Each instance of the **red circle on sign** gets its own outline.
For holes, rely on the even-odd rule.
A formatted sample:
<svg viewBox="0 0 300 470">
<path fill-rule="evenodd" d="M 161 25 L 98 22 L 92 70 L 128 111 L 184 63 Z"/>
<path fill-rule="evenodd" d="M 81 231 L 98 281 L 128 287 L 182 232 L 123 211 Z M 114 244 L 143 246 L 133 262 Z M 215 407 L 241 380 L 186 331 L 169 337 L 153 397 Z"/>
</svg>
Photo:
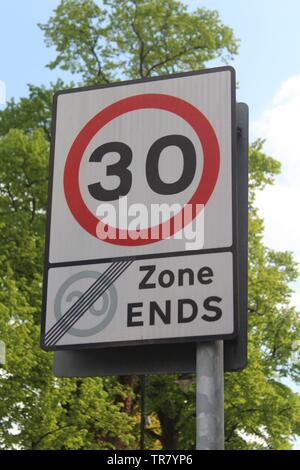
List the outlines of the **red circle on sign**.
<svg viewBox="0 0 300 470">
<path fill-rule="evenodd" d="M 187 226 L 197 215 L 197 204 L 206 205 L 213 191 L 218 178 L 220 163 L 220 152 L 217 138 L 213 128 L 207 119 L 196 107 L 181 99 L 173 96 L 162 94 L 142 94 L 122 99 L 103 109 L 88 122 L 79 133 L 73 143 L 67 157 L 64 173 L 64 188 L 66 200 L 70 210 L 78 223 L 89 233 L 97 238 L 97 227 L 102 224 L 103 231 L 109 233 L 107 226 L 88 209 L 81 195 L 79 183 L 79 172 L 81 160 L 88 145 L 95 135 L 107 124 L 114 119 L 126 113 L 143 109 L 159 109 L 171 112 L 185 120 L 194 130 L 199 139 L 202 146 L 204 162 L 200 181 L 193 195 L 187 204 L 192 205 L 192 214 L 187 218 L 184 214 L 184 208 L 177 214 L 157 227 L 151 227 L 138 231 L 140 238 L 135 239 L 128 230 L 114 229 L 114 237 L 107 236 L 103 241 L 118 245 L 127 245 L 138 246 L 156 242 L 163 239 L 164 228 L 169 227 L 169 235 L 171 236 L 178 231 L 177 227 L 184 221 Z M 151 238 L 151 233 L 156 233 L 155 239 Z"/>
</svg>

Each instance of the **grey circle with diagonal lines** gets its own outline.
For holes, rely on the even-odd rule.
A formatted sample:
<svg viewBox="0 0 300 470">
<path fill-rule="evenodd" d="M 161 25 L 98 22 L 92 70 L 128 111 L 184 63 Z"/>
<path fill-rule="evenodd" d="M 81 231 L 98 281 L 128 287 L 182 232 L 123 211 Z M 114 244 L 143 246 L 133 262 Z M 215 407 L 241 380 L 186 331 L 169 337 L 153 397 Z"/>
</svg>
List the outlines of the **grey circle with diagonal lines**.
<svg viewBox="0 0 300 470">
<path fill-rule="evenodd" d="M 94 305 L 90 307 L 89 312 L 93 315 L 99 317 L 105 316 L 96 326 L 86 329 L 81 329 L 73 327 L 69 329 L 68 334 L 78 337 L 86 337 L 94 335 L 105 329 L 107 325 L 111 322 L 116 312 L 118 300 L 117 296 L 117 292 L 113 284 L 112 284 L 102 296 L 103 304 L 99 310 L 94 307 Z M 56 295 L 54 303 L 54 312 L 57 322 L 64 316 L 61 310 L 62 299 L 67 290 L 71 285 L 79 280 L 90 278 L 97 280 L 100 277 L 101 273 L 94 271 L 82 271 L 71 276 L 61 285 Z M 79 298 L 84 293 L 77 290 L 69 293 L 66 299 L 67 301 L 71 301 L 75 297 Z M 105 281 L 105 276 L 102 277 Z"/>
</svg>

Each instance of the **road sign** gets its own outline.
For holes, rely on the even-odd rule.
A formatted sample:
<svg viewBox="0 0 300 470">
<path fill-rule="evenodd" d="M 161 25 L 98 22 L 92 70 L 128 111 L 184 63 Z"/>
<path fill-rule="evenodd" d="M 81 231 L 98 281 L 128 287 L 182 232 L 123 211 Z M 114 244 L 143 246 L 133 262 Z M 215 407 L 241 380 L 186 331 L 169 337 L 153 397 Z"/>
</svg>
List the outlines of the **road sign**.
<svg viewBox="0 0 300 470">
<path fill-rule="evenodd" d="M 114 349 L 109 348 L 80 350 L 56 351 L 54 355 L 54 375 L 62 377 L 114 375 L 143 374 L 191 373 L 196 371 L 196 344 L 192 343 L 149 345 L 119 347 Z M 239 293 L 239 303 L 238 314 L 239 332 L 236 338 L 224 342 L 224 368 L 225 372 L 239 371 L 246 366 L 247 358 L 247 262 L 248 256 L 247 249 L 248 227 L 247 229 L 248 167 L 248 106 L 243 103 L 237 103 L 237 160 L 238 164 L 237 179 L 238 186 L 237 190 L 240 207 L 238 214 L 238 242 L 239 260 L 238 271 Z"/>
<path fill-rule="evenodd" d="M 96 376 L 110 375 L 194 373 L 196 369 L 196 343 L 191 343 L 129 346 L 114 348 L 88 349 L 82 350 L 54 351 L 54 375 L 61 377 Z M 248 175 L 248 130 L 249 122 L 247 105 L 243 103 L 237 103 L 237 190 L 240 207 L 238 214 L 238 242 L 239 262 L 238 267 L 239 301 L 238 316 L 239 332 L 236 338 L 224 342 L 224 372 L 237 372 L 244 368 L 247 362 L 247 272 L 248 254 L 247 249 L 248 229 L 247 225 Z"/>
<path fill-rule="evenodd" d="M 237 332 L 237 231 L 235 129 L 235 75 L 231 67 L 96 87 L 64 91 L 55 96 L 55 105 L 45 265 L 42 346 L 47 350 L 167 342 L 233 338 Z"/>
</svg>

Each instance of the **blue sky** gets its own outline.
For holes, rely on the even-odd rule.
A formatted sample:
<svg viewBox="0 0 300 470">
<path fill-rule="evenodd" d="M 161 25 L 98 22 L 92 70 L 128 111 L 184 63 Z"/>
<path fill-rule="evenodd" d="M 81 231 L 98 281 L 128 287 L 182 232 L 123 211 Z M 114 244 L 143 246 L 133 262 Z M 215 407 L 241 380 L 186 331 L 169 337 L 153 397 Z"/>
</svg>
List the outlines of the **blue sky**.
<svg viewBox="0 0 300 470">
<path fill-rule="evenodd" d="M 266 137 L 265 150 L 282 162 L 282 174 L 277 180 L 276 185 L 258 196 L 258 202 L 262 215 L 265 219 L 266 234 L 264 239 L 268 245 L 276 249 L 293 251 L 298 262 L 300 262 L 300 223 L 295 216 L 295 205 L 300 199 L 300 191 L 298 182 L 300 174 L 300 158 L 298 138 L 298 110 L 300 106 L 300 56 L 299 52 L 300 36 L 299 20 L 300 16 L 300 0 L 185 0 L 191 9 L 202 6 L 218 10 L 224 23 L 232 27 L 236 36 L 241 41 L 239 55 L 233 62 L 239 83 L 238 100 L 249 103 L 251 122 L 250 132 L 253 139 L 259 136 Z M 46 48 L 43 42 L 43 36 L 36 23 L 46 21 L 60 0 L 1 0 L 0 11 L 0 79 L 6 83 L 7 98 L 27 96 L 27 83 L 46 85 L 60 77 L 67 82 L 72 76 L 62 71 L 51 71 L 44 66 L 55 56 L 54 51 Z M 294 285 L 295 291 L 293 302 L 300 310 L 300 281 Z M 212 65 L 222 65 L 218 62 Z"/>
<path fill-rule="evenodd" d="M 300 32 L 299 24 L 300 10 L 300 2 L 296 0 L 187 0 L 186 3 L 192 8 L 203 6 L 212 9 L 217 9 L 225 23 L 233 27 L 236 35 L 241 41 L 239 57 L 233 62 L 237 70 L 240 88 L 239 93 L 239 99 L 251 102 L 251 115 L 254 120 L 267 107 L 282 82 L 292 75 L 299 73 L 299 54 Z M 0 13 L 0 79 L 6 82 L 8 97 L 17 97 L 26 95 L 26 83 L 47 84 L 58 76 L 62 76 L 68 79 L 68 75 L 60 71 L 50 71 L 44 67 L 54 56 L 54 52 L 46 48 L 43 43 L 43 36 L 36 24 L 47 20 L 53 9 L 60 2 L 56 0 L 1 0 Z"/>
<path fill-rule="evenodd" d="M 218 10 L 224 23 L 232 26 L 237 37 L 241 40 L 240 53 L 238 58 L 233 62 L 236 68 L 240 87 L 239 98 L 251 103 L 251 115 L 254 120 L 267 107 L 282 82 L 292 75 L 299 73 L 300 60 L 299 55 L 300 33 L 299 23 L 300 11 L 300 2 L 296 0 L 187 0 L 186 3 L 192 8 L 202 6 Z M 54 52 L 44 46 L 42 33 L 36 25 L 39 22 L 45 22 L 59 1 L 55 0 L 1 0 L 0 13 L 0 79 L 6 82 L 8 97 L 17 97 L 26 95 L 26 83 L 47 84 L 58 76 L 62 76 L 68 79 L 68 75 L 60 71 L 50 71 L 44 67 L 54 56 Z"/>
</svg>

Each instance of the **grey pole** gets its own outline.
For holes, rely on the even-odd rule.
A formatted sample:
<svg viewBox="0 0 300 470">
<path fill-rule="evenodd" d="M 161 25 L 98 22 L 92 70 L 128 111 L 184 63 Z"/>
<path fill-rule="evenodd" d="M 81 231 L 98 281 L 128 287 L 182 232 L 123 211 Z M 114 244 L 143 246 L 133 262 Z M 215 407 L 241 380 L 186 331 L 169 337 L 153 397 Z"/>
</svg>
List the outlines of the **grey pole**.
<svg viewBox="0 0 300 470">
<path fill-rule="evenodd" d="M 223 341 L 214 341 L 216 342 L 198 343 L 196 353 L 196 379 L 197 383 L 196 388 L 196 450 L 224 450 L 224 376 L 223 353 Z"/>
<path fill-rule="evenodd" d="M 140 378 L 141 390 L 141 411 L 140 436 L 140 450 L 145 450 L 145 430 L 146 422 L 145 407 L 145 403 L 146 383 L 146 376 L 141 374 Z"/>
</svg>

